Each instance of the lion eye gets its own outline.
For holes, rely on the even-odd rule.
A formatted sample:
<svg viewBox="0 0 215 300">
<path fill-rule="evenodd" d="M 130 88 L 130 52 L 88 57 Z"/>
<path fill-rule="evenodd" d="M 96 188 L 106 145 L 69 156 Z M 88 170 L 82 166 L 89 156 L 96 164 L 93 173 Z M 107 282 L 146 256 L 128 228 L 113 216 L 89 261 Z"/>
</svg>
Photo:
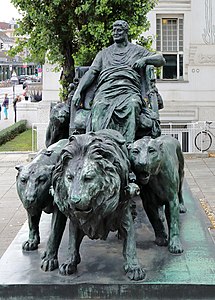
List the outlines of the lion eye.
<svg viewBox="0 0 215 300">
<path fill-rule="evenodd" d="M 39 177 L 38 180 L 40 183 L 45 183 L 47 179 L 46 177 Z"/>
<path fill-rule="evenodd" d="M 90 181 L 94 178 L 93 174 L 86 174 L 84 177 L 84 181 L 87 181 L 85 182 Z"/>
<path fill-rule="evenodd" d="M 140 150 L 138 149 L 133 149 L 132 152 L 134 154 L 139 154 L 140 152 Z"/>
<path fill-rule="evenodd" d="M 149 148 L 148 151 L 149 153 L 153 153 L 156 152 L 156 149 L 152 148 Z"/>
<path fill-rule="evenodd" d="M 20 179 L 20 180 L 22 184 L 26 184 L 27 182 L 27 178 L 23 177 L 21 178 Z"/>
<path fill-rule="evenodd" d="M 72 181 L 74 178 L 75 177 L 71 174 L 67 174 L 66 176 L 67 180 Z"/>
</svg>

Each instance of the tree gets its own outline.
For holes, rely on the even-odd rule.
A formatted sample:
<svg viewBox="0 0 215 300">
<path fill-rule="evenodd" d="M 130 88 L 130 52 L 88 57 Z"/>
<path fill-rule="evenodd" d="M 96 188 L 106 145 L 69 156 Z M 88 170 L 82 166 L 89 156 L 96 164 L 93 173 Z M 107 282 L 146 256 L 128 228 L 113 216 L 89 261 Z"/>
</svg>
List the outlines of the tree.
<svg viewBox="0 0 215 300">
<path fill-rule="evenodd" d="M 45 55 L 48 50 L 48 58 L 51 63 L 56 63 L 63 68 L 64 79 L 61 85 L 67 90 L 68 84 L 74 79 L 74 71 L 75 65 L 89 65 L 97 52 L 112 43 L 111 31 L 113 22 L 118 19 L 124 19 L 130 24 L 130 39 L 137 39 L 141 33 L 149 28 L 149 23 L 146 16 L 149 11 L 155 6 L 158 0 L 60 0 L 11 0 L 15 7 L 22 13 L 23 17 L 19 22 L 19 28 L 15 31 L 18 37 L 16 46 L 12 49 L 11 54 L 15 55 L 27 48 L 29 52 L 28 60 L 44 63 Z M 20 37 L 26 36 L 25 39 Z M 66 93 L 63 97 L 67 97 Z"/>
</svg>

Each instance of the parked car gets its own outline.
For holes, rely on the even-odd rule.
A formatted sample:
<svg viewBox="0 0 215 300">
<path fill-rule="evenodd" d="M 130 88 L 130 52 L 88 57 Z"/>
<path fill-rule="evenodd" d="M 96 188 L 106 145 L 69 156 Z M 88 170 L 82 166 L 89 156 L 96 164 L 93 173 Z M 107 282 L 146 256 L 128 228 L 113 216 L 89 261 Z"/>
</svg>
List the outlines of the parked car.
<svg viewBox="0 0 215 300">
<path fill-rule="evenodd" d="M 30 78 L 33 82 L 39 82 L 39 80 L 38 76 L 34 75 L 31 75 Z"/>
<path fill-rule="evenodd" d="M 23 75 L 25 74 L 21 75 L 18 76 L 19 84 L 23 84 L 24 81 L 28 79 L 28 75 Z"/>
</svg>

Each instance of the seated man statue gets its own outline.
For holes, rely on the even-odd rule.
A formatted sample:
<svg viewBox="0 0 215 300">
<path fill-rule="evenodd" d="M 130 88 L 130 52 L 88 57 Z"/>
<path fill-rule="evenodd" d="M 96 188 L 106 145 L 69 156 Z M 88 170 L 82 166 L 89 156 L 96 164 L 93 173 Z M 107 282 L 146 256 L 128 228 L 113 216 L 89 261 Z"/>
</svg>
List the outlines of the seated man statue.
<svg viewBox="0 0 215 300">
<path fill-rule="evenodd" d="M 107 128 L 114 129 L 120 132 L 129 144 L 134 141 L 139 119 L 142 109 L 145 105 L 141 92 L 142 81 L 145 79 L 141 77 L 143 68 L 147 65 L 153 65 L 157 67 L 164 65 L 165 61 L 161 54 L 150 52 L 141 46 L 133 44 L 128 41 L 128 23 L 122 20 L 119 20 L 113 23 L 113 34 L 114 44 L 100 51 L 96 56 L 91 66 L 81 79 L 72 100 L 72 104 L 77 107 L 81 107 L 84 96 L 84 91 L 97 79 L 97 85 L 91 109 L 91 113 L 88 122 L 87 131 L 96 131 Z"/>
</svg>

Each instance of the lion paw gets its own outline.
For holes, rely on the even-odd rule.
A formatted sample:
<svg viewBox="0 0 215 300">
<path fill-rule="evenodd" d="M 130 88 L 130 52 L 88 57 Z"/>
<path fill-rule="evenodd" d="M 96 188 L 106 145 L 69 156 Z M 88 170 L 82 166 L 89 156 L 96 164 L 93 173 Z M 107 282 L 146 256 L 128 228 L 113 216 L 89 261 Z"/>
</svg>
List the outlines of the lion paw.
<svg viewBox="0 0 215 300">
<path fill-rule="evenodd" d="M 186 213 L 187 209 L 184 204 L 181 204 L 180 202 L 179 207 L 179 212 L 182 213 Z"/>
<path fill-rule="evenodd" d="M 39 242 L 37 241 L 39 240 L 27 240 L 27 241 L 23 243 L 22 247 L 23 251 L 32 251 L 38 249 Z"/>
<path fill-rule="evenodd" d="M 170 240 L 168 248 L 170 253 L 177 254 L 181 254 L 183 251 L 182 245 L 179 238 L 177 237 L 175 237 Z"/>
<path fill-rule="evenodd" d="M 42 257 L 41 268 L 42 270 L 46 272 L 47 271 L 52 271 L 58 268 L 59 264 L 58 263 L 58 259 L 55 257 L 50 257 L 49 259 L 45 252 Z"/>
<path fill-rule="evenodd" d="M 68 264 L 67 262 L 62 264 L 61 264 L 59 268 L 59 273 L 62 275 L 69 275 L 73 274 L 77 272 L 77 264 L 73 262 L 69 262 Z"/>
<path fill-rule="evenodd" d="M 126 271 L 127 276 L 130 280 L 134 280 L 136 281 L 143 280 L 145 278 L 146 274 L 144 270 L 139 264 L 131 265 L 126 264 L 124 267 L 125 273 Z"/>
</svg>

